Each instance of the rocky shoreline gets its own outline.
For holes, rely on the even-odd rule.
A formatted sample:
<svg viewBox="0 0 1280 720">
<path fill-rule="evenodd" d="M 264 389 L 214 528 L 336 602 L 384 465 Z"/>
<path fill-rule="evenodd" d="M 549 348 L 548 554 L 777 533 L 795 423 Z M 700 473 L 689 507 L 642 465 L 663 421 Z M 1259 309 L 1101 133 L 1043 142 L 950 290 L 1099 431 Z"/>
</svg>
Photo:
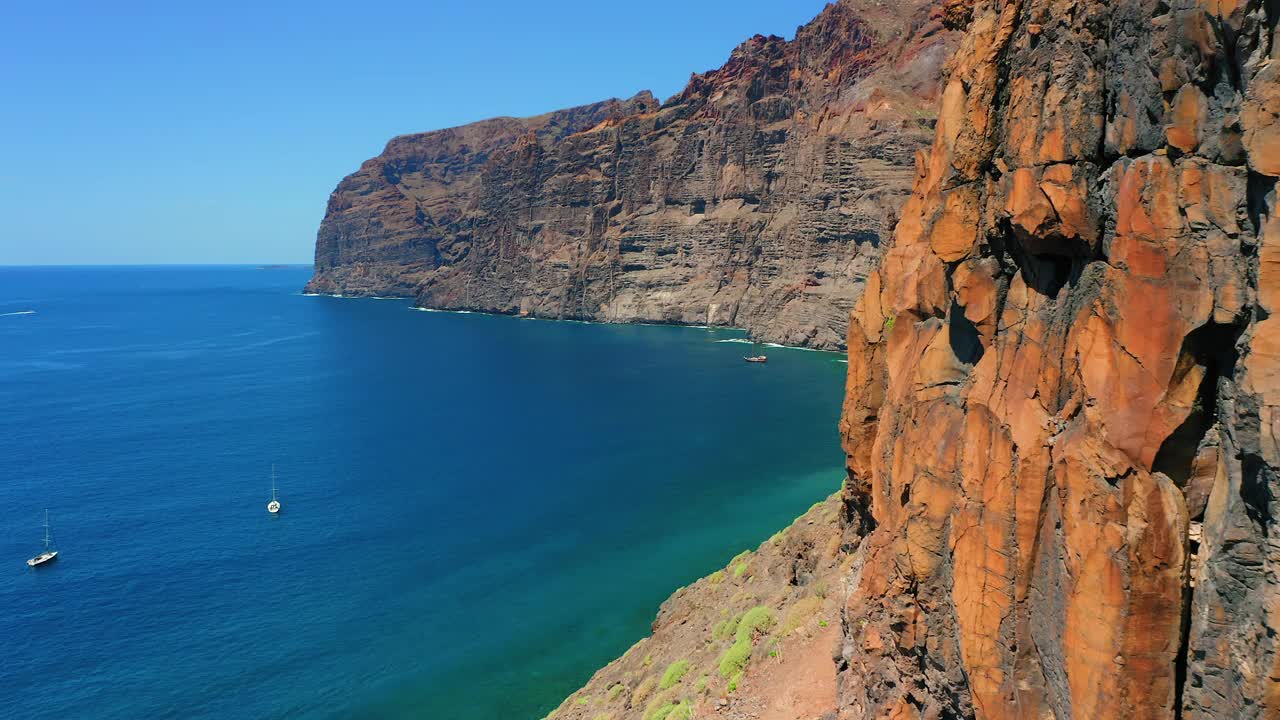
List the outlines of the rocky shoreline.
<svg viewBox="0 0 1280 720">
<path fill-rule="evenodd" d="M 652 637 L 600 672 L 551 716 L 594 720 L 727 718 L 1268 718 L 1280 714 L 1280 302 L 1280 10 L 1273 1 L 942 0 L 885 6 L 868 0 L 841 0 L 788 40 L 758 37 L 744 43 L 721 69 L 694 77 L 684 92 L 659 106 L 649 94 L 520 121 L 505 119 L 395 140 L 336 189 L 317 243 L 315 290 L 412 295 L 419 306 L 560 318 L 744 326 L 754 338 L 847 351 L 849 366 L 840 432 L 847 459 L 844 489 L 777 538 L 675 595 L 661 608 Z"/>
<path fill-rule="evenodd" d="M 718 717 L 728 720 L 818 718 L 835 706 L 836 673 L 831 654 L 841 633 L 841 609 L 848 592 L 848 577 L 857 570 L 861 557 L 841 542 L 840 524 L 841 504 L 838 493 L 814 506 L 788 527 L 754 549 L 739 553 L 722 568 L 671 595 L 660 607 L 650 636 L 639 641 L 622 656 L 597 672 L 583 688 L 571 695 L 544 720 L 589 720 L 633 718 L 644 720 L 673 720 Z"/>
<path fill-rule="evenodd" d="M 749 661 L 740 684 L 707 682 L 715 701 L 678 691 L 656 708 L 634 699 L 650 671 L 634 652 L 608 668 L 553 716 L 653 720 L 660 717 L 838 718 L 1271 718 L 1280 713 L 1280 334 L 1274 314 L 1280 309 L 1280 16 L 1274 3 L 981 1 L 945 4 L 966 35 L 948 66 L 933 145 L 918 154 L 913 189 L 877 268 L 869 275 L 848 329 L 849 368 L 841 430 L 848 468 L 837 521 L 814 540 L 841 548 L 823 559 L 847 591 L 840 605 L 841 630 L 827 648 L 833 656 L 812 670 L 835 684 L 807 690 L 817 706 L 772 709 L 750 688 L 765 682 L 775 611 L 762 611 L 740 642 Z M 703 639 L 709 619 L 692 611 L 673 616 L 665 605 L 643 659 Z M 608 707 L 609 684 L 633 689 L 633 702 Z M 730 652 L 712 624 L 705 652 Z M 604 713 L 579 712 L 572 703 L 593 703 L 604 690 Z M 715 595 L 710 577 L 694 585 L 692 599 Z M 678 593 L 668 605 L 702 607 Z"/>
<path fill-rule="evenodd" d="M 842 356 L 847 354 L 841 349 L 812 347 L 805 345 L 792 345 L 776 342 L 752 339 L 748 328 L 725 325 L 688 324 L 677 322 L 614 321 L 599 319 L 556 318 L 483 310 L 474 310 L 463 308 L 441 308 L 425 307 L 411 304 L 410 309 L 417 311 L 484 315 L 553 322 L 564 322 L 605 325 L 634 325 L 660 327 L 676 327 L 692 329 L 708 329 L 734 331 L 746 333 L 747 337 L 741 340 L 745 343 L 757 343 L 761 345 L 780 349 L 830 353 Z M 308 288 L 303 294 L 309 297 L 326 297 L 336 299 L 407 300 L 412 298 L 378 295 L 356 295 L 315 292 Z"/>
</svg>

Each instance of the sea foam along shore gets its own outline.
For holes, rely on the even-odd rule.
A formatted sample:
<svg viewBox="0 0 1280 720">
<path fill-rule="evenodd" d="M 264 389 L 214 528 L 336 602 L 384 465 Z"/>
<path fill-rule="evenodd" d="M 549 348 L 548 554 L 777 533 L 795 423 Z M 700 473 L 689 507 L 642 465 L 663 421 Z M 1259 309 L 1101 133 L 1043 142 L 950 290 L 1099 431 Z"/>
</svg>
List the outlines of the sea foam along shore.
<svg viewBox="0 0 1280 720">
<path fill-rule="evenodd" d="M 497 313 L 469 310 L 458 310 L 435 308 L 428 308 L 410 304 L 409 310 L 423 312 L 461 314 L 476 314 L 503 317 L 520 317 L 520 319 L 553 322 L 561 322 L 596 325 L 632 325 L 658 327 L 679 327 L 693 329 L 717 330 L 747 332 L 743 327 L 699 325 L 681 323 L 627 322 L 614 322 L 595 320 L 567 319 L 529 316 L 518 316 L 506 313 Z M 772 348 L 834 354 L 844 357 L 846 352 L 793 345 L 787 345 L 771 342 L 760 342 L 747 338 L 727 338 L 713 341 L 720 343 L 733 343 L 758 344 Z M 324 297 L 340 299 L 389 300 L 407 300 L 403 297 L 363 295 L 350 295 L 323 293 L 312 293 L 302 292 L 303 297 Z"/>
<path fill-rule="evenodd" d="M 411 304 L 410 310 L 422 312 L 459 314 L 476 314 L 503 317 L 520 317 L 520 319 L 553 322 L 561 322 L 596 325 L 630 325 L 660 327 L 677 327 L 697 329 L 747 332 L 744 328 L 729 326 L 718 326 L 690 324 L 674 322 L 667 323 L 655 322 L 615 322 L 595 320 L 567 319 L 530 316 L 519 316 L 507 313 L 500 313 L 469 310 L 459 310 L 423 307 Z M 840 351 L 794 345 L 787 345 L 771 342 L 760 342 L 747 338 L 718 339 L 713 342 L 757 344 L 780 349 L 825 353 L 843 356 L 847 353 Z M 391 300 L 407 300 L 403 297 L 363 295 L 350 295 L 323 293 L 304 293 L 300 295 L 307 297 L 324 297 L 340 299 Z"/>
</svg>

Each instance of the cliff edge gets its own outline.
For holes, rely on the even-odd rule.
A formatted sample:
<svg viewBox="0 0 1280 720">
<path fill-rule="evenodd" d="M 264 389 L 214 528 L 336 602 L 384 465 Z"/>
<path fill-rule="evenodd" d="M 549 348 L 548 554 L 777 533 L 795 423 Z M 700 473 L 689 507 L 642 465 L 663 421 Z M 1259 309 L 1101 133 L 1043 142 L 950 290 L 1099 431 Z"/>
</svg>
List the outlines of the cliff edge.
<svg viewBox="0 0 1280 720">
<path fill-rule="evenodd" d="M 653 718 L 657 717 L 882 718 L 1280 718 L 1280 530 L 1280 327 L 1280 232 L 1276 181 L 1280 174 L 1280 9 L 1273 1 L 1085 0 L 955 0 L 945 13 L 968 31 L 948 64 L 933 145 L 917 154 L 914 186 L 880 266 L 869 275 L 848 330 L 849 368 L 841 430 L 848 461 L 838 516 L 812 537 L 829 587 L 839 587 L 841 626 L 830 647 L 832 661 L 805 666 L 791 677 L 815 679 L 811 705 L 768 705 L 790 686 L 768 680 L 804 652 L 767 655 L 772 624 L 746 630 L 742 682 L 683 687 L 658 707 L 627 700 L 588 716 L 566 703 L 555 717 Z M 705 616 L 681 629 L 664 616 L 644 647 L 653 657 L 707 633 Z M 806 593 L 801 586 L 766 599 L 774 617 L 791 611 Z M 731 647 L 712 625 L 708 647 L 723 654 Z"/>
<path fill-rule="evenodd" d="M 1280 69 L 1275 2 L 1010 0 L 975 4 L 970 29 L 950 65 L 933 146 L 918 156 L 915 184 L 881 267 L 870 277 L 849 329 L 849 372 L 842 430 L 848 456 L 847 531 L 863 539 L 864 570 L 849 597 L 840 665 L 839 718 L 1254 718 L 1280 715 L 1277 497 L 1280 334 L 1271 315 L 1280 304 L 1280 222 L 1276 218 L 1276 179 L 1280 172 Z"/>
<path fill-rule="evenodd" d="M 444 130 L 396 138 L 333 191 L 317 239 L 311 293 L 412 296 L 421 307 L 617 322 L 653 322 L 744 327 L 757 339 L 832 349 L 844 347 L 848 316 L 912 182 L 912 156 L 932 138 L 940 68 L 957 40 L 933 0 L 880 3 L 869 0 L 841 0 L 799 29 L 793 41 L 756 35 L 734 50 L 724 67 L 692 77 L 684 91 L 661 105 L 649 93 L 524 119 L 500 118 Z"/>
</svg>

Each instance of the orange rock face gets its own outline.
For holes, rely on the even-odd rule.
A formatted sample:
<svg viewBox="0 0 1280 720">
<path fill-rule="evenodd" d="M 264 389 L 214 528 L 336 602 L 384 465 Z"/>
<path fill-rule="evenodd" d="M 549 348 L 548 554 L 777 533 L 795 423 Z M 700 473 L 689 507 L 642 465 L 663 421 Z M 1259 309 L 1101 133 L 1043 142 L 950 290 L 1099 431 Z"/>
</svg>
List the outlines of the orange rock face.
<svg viewBox="0 0 1280 720">
<path fill-rule="evenodd" d="M 948 70 L 933 146 L 918 158 L 915 183 L 890 246 L 851 317 L 848 381 L 841 431 L 849 460 L 845 502 L 849 539 L 860 536 L 865 562 L 846 601 L 838 715 L 842 718 L 1280 718 L 1280 518 L 1280 320 L 1280 238 L 1276 186 L 1280 170 L 1280 44 L 1276 4 L 1260 1 L 1008 0 L 974 4 L 966 35 Z"/>
</svg>

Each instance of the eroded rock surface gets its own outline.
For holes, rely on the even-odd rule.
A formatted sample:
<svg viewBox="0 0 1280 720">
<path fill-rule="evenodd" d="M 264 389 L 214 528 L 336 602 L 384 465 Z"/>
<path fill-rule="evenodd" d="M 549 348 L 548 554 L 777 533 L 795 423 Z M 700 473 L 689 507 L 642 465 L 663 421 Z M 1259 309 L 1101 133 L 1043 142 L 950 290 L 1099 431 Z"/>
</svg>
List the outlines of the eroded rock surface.
<svg viewBox="0 0 1280 720">
<path fill-rule="evenodd" d="M 396 138 L 335 189 L 319 232 L 311 292 L 412 296 L 420 306 L 561 318 L 744 326 L 758 339 L 825 348 L 844 347 L 849 312 L 911 186 L 913 154 L 932 138 L 941 65 L 954 49 L 957 12 L 931 0 L 840 0 L 798 31 L 795 40 L 757 36 L 740 45 L 723 68 L 693 77 L 683 92 L 661 105 L 647 92 L 625 101 L 614 100 L 528 119 L 493 119 L 456 128 Z"/>
<path fill-rule="evenodd" d="M 1276 219 L 1276 178 L 1280 173 L 1280 52 L 1276 3 L 1253 0 L 1006 0 L 953 8 L 970 26 L 949 68 L 933 145 L 917 157 L 914 188 L 880 268 L 870 276 L 849 328 L 849 374 L 842 431 L 848 456 L 846 532 L 866 558 L 846 606 L 838 709 L 840 718 L 1252 718 L 1280 716 L 1277 496 L 1280 336 L 1272 316 L 1280 302 L 1280 220 Z"/>
</svg>

